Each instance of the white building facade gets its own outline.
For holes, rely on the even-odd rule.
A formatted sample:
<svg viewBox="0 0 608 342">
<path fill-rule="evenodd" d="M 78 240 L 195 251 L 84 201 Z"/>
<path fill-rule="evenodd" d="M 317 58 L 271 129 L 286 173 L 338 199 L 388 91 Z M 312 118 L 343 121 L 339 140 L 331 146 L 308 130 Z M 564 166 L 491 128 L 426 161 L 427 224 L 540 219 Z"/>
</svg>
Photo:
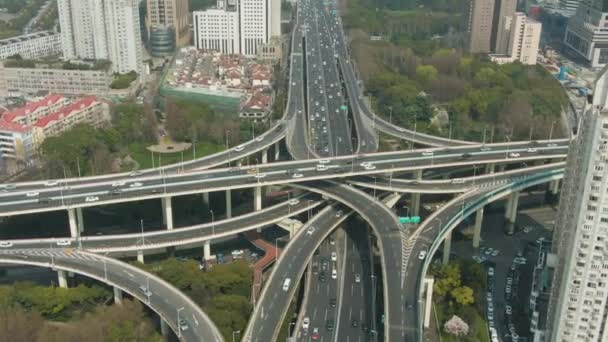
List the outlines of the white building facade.
<svg viewBox="0 0 608 342">
<path fill-rule="evenodd" d="M 588 62 L 591 67 L 597 68 L 605 66 L 608 62 L 608 24 L 608 3 L 601 0 L 582 0 L 579 4 L 576 14 L 569 19 L 564 40 L 565 45 Z"/>
<path fill-rule="evenodd" d="M 596 83 L 595 92 L 592 103 L 587 105 L 576 139 L 570 145 L 566 171 L 553 238 L 553 252 L 557 257 L 557 266 L 551 291 L 547 331 L 551 336 L 550 341 L 564 342 L 581 341 L 606 341 L 608 337 L 607 321 L 608 309 L 608 143 L 608 71 L 605 69 Z"/>
<path fill-rule="evenodd" d="M 61 30 L 64 59 L 107 59 L 111 61 L 113 71 L 120 73 L 135 71 L 139 73 L 143 72 L 143 56 L 138 5 L 140 1 L 134 0 L 58 0 L 59 19 Z"/>
<path fill-rule="evenodd" d="M 231 53 L 242 54 L 248 57 L 255 57 L 260 47 L 269 43 L 272 36 L 280 37 L 280 13 L 281 9 L 280 0 L 227 0 L 218 0 L 216 8 L 209 9 L 205 11 L 193 11 L 194 40 L 196 47 L 200 49 L 213 49 L 225 53 Z"/>
<path fill-rule="evenodd" d="M 0 59 L 5 59 L 15 55 L 19 55 L 25 59 L 34 59 L 61 54 L 62 50 L 61 43 L 61 34 L 49 31 L 42 31 L 33 33 L 0 40 Z"/>
<path fill-rule="evenodd" d="M 525 65 L 536 65 L 542 28 L 542 23 L 528 17 L 523 13 L 518 12 L 504 22 L 510 27 L 503 32 L 508 32 L 509 36 L 507 43 L 507 54 L 501 55 L 490 55 L 490 59 L 495 62 L 501 64 L 518 61 Z"/>
</svg>

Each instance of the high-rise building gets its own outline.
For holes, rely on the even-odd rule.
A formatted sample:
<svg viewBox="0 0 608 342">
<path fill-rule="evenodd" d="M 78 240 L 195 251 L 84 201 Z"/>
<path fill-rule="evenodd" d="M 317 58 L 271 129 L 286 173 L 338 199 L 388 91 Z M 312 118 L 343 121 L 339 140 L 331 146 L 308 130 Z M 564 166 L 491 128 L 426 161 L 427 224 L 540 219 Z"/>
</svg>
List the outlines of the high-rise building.
<svg viewBox="0 0 608 342">
<path fill-rule="evenodd" d="M 570 144 L 564 181 L 554 233 L 552 251 L 557 257 L 556 267 L 549 305 L 548 332 L 551 336 L 550 341 L 564 342 L 579 341 L 606 341 L 608 337 L 607 317 L 608 311 L 608 212 L 608 69 L 604 69 L 596 82 L 592 103 L 587 104 L 576 139 Z"/>
<path fill-rule="evenodd" d="M 237 53 L 252 57 L 256 56 L 260 47 L 269 44 L 271 38 L 280 36 L 280 17 L 281 9 L 280 0 L 218 0 L 216 7 L 203 11 L 193 11 L 193 21 L 195 46 L 200 49 L 213 49 L 225 53 Z"/>
<path fill-rule="evenodd" d="M 581 0 L 575 14 L 569 19 L 564 41 L 565 45 L 588 62 L 593 67 L 604 67 L 608 62 L 608 31 L 605 30 L 608 25 L 608 2 L 603 0 Z"/>
<path fill-rule="evenodd" d="M 126 73 L 132 71 L 142 72 L 143 68 L 143 57 L 138 6 L 139 0 L 58 0 L 59 21 L 61 29 L 63 54 L 65 59 L 107 59 L 111 61 L 113 71 L 120 73 Z"/>
<path fill-rule="evenodd" d="M 160 28 L 165 27 L 172 28 L 175 35 L 175 45 L 179 47 L 182 46 L 189 45 L 190 41 L 189 24 L 190 15 L 189 10 L 188 0 L 147 0 L 147 22 L 148 36 L 152 38 L 152 27 L 157 26 L 157 32 Z"/>
<path fill-rule="evenodd" d="M 492 48 L 491 43 L 492 28 L 495 0 L 471 0 L 469 4 L 469 12 L 467 18 L 467 32 L 468 50 L 472 53 L 485 53 L 490 52 Z"/>
<path fill-rule="evenodd" d="M 518 12 L 508 18 L 510 35 L 506 41 L 506 54 L 494 54 L 490 55 L 491 60 L 500 64 L 518 61 L 526 65 L 532 65 L 536 64 L 542 28 L 542 24 L 534 19 L 528 18 L 524 13 Z"/>
<path fill-rule="evenodd" d="M 515 14 L 517 2 L 517 0 L 496 0 L 494 7 L 494 11 L 493 20 L 491 42 L 492 50 L 494 53 L 503 54 L 507 53 L 508 49 L 508 42 L 510 35 L 510 31 L 511 17 Z"/>
<path fill-rule="evenodd" d="M 565 10 L 573 14 L 577 10 L 578 6 L 581 1 L 582 0 L 559 0 L 559 2 L 560 8 Z"/>
</svg>

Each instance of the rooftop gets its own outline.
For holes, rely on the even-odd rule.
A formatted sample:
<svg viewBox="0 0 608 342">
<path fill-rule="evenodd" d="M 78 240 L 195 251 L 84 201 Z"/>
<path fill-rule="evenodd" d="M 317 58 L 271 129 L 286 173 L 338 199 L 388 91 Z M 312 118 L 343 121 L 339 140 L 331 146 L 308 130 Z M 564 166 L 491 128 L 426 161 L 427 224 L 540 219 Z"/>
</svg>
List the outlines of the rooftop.
<svg viewBox="0 0 608 342">
<path fill-rule="evenodd" d="M 41 32 L 37 32 L 29 34 L 2 39 L 0 41 L 0 46 L 4 46 L 12 44 L 26 41 L 50 36 L 57 34 L 51 31 L 39 31 Z"/>
</svg>

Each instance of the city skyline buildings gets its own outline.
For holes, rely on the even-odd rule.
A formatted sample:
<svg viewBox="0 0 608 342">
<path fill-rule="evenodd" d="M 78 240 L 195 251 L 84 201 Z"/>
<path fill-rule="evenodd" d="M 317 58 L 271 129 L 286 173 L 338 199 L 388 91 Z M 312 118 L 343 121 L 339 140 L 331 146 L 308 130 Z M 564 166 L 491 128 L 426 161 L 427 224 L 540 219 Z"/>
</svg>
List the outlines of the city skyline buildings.
<svg viewBox="0 0 608 342">
<path fill-rule="evenodd" d="M 112 62 L 112 71 L 120 73 L 127 73 L 131 71 L 142 72 L 143 68 L 143 56 L 140 27 L 139 12 L 139 2 L 135 0 L 58 0 L 57 4 L 61 31 L 63 56 L 64 60 L 81 59 L 106 59 Z"/>
<path fill-rule="evenodd" d="M 579 57 L 585 60 L 592 68 L 599 68 L 605 66 L 608 62 L 608 31 L 605 30 L 608 25 L 608 2 L 601 0 L 582 0 L 579 4 L 575 14 L 569 18 L 564 40 L 564 44 Z"/>
<path fill-rule="evenodd" d="M 190 41 L 190 31 L 189 27 L 190 13 L 188 0 L 146 0 L 146 25 L 148 32 L 148 37 L 151 36 L 151 30 L 153 26 L 168 26 L 174 28 L 175 40 L 175 45 L 179 47 L 189 45 Z"/>
</svg>

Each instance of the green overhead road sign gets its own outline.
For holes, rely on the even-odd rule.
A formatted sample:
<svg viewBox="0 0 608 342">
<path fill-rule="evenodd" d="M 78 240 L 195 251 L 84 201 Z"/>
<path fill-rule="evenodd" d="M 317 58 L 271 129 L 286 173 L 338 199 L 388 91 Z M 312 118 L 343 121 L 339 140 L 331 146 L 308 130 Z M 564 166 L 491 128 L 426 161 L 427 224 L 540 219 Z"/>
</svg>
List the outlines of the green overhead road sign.
<svg viewBox="0 0 608 342">
<path fill-rule="evenodd" d="M 340 108 L 342 110 L 348 110 L 348 107 L 345 105 L 341 105 Z"/>
<path fill-rule="evenodd" d="M 403 223 L 401 224 L 407 223 L 411 223 L 416 224 L 420 223 L 421 219 L 420 216 L 414 216 L 412 217 L 399 217 L 399 223 Z"/>
</svg>

